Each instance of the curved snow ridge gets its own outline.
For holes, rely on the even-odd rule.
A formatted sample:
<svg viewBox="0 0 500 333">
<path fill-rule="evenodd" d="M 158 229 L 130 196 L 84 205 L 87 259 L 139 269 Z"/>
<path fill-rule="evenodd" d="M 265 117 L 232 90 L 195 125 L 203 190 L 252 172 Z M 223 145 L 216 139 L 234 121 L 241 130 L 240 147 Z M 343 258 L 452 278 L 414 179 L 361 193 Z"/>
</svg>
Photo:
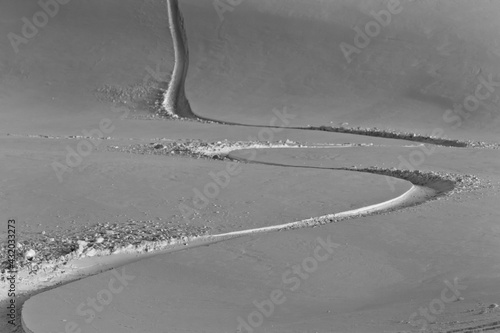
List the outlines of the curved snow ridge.
<svg viewBox="0 0 500 333">
<path fill-rule="evenodd" d="M 144 242 L 137 246 L 129 245 L 112 252 L 108 250 L 96 251 L 92 254 L 82 253 L 72 253 L 60 258 L 55 262 L 45 263 L 34 277 L 26 272 L 19 272 L 18 281 L 18 291 L 30 297 L 42 290 L 51 289 L 58 285 L 68 283 L 115 268 L 146 258 L 179 250 L 218 243 L 229 239 L 246 236 L 318 226 L 350 219 L 389 212 L 421 204 L 434 199 L 444 194 L 451 194 L 455 191 L 473 189 L 474 180 L 481 181 L 477 177 L 460 175 L 452 176 L 429 172 L 383 169 L 374 167 L 365 169 L 333 168 L 299 166 L 255 161 L 245 161 L 251 163 L 292 167 L 329 169 L 371 173 L 406 180 L 413 184 L 412 188 L 400 196 L 380 203 L 342 212 L 271 226 L 217 234 L 177 238 L 164 241 Z M 223 152 L 231 159 L 235 159 L 229 152 L 248 149 L 240 146 L 238 150 L 231 147 Z M 268 146 L 257 146 L 252 149 L 268 149 Z M 307 147 L 310 148 L 324 148 L 327 146 Z M 211 154 L 210 149 L 204 153 Z M 0 299 L 0 304 L 6 300 Z"/>
<path fill-rule="evenodd" d="M 474 191 L 481 188 L 486 188 L 491 186 L 490 182 L 484 180 L 474 175 L 468 174 L 462 174 L 415 170 L 391 168 L 383 168 L 374 166 L 365 168 L 351 167 L 326 167 L 306 165 L 298 166 L 274 162 L 266 162 L 232 155 L 233 150 L 226 155 L 226 158 L 241 162 L 253 164 L 259 164 L 284 167 L 298 167 L 302 168 L 346 171 L 370 173 L 388 177 L 387 178 L 388 185 L 393 187 L 391 178 L 398 178 L 409 182 L 416 186 L 426 187 L 436 191 L 435 197 L 443 195 L 450 195 L 458 193 Z M 309 146 L 306 148 L 341 148 L 339 147 L 324 147 Z M 298 147 L 290 146 L 286 148 L 304 148 Z M 280 147 L 264 147 L 267 149 Z"/>
<path fill-rule="evenodd" d="M 303 148 L 301 144 L 288 145 L 291 143 L 274 145 L 248 144 L 222 146 L 217 149 L 207 149 L 202 152 L 207 155 L 221 154 L 230 159 L 251 163 L 277 165 L 285 167 L 316 168 L 328 170 L 342 170 L 356 172 L 372 173 L 406 180 L 413 184 L 412 188 L 404 194 L 398 197 L 378 204 L 347 211 L 274 226 L 233 232 L 215 235 L 207 235 L 178 238 L 171 238 L 167 240 L 144 242 L 136 246 L 129 245 L 117 250 L 95 250 L 91 253 L 84 252 L 73 252 L 61 257 L 54 261 L 42 263 L 36 275 L 31 275 L 26 271 L 20 271 L 18 278 L 20 292 L 32 293 L 43 288 L 49 288 L 61 283 L 66 283 L 136 260 L 159 254 L 189 247 L 213 243 L 229 238 L 253 234 L 315 226 L 347 219 L 388 211 L 400 209 L 405 207 L 423 203 L 445 193 L 449 193 L 456 188 L 467 187 L 459 182 L 417 171 L 406 171 L 371 168 L 367 169 L 334 168 L 298 166 L 246 160 L 233 157 L 230 153 L 235 151 L 249 149 L 287 148 Z M 333 148 L 333 145 L 316 145 L 306 147 L 312 149 Z M 462 179 L 468 179 L 462 175 Z"/>
<path fill-rule="evenodd" d="M 35 276 L 31 276 L 26 272 L 19 272 L 19 277 L 18 291 L 30 297 L 42 290 L 46 291 L 62 284 L 66 284 L 87 277 L 140 260 L 154 256 L 184 249 L 209 245 L 239 237 L 318 226 L 339 221 L 392 211 L 423 203 L 436 196 L 439 191 L 423 186 L 413 185 L 411 189 L 398 197 L 376 204 L 351 210 L 278 225 L 212 235 L 207 235 L 157 242 L 145 242 L 138 246 L 128 246 L 112 253 L 105 251 L 95 254 L 91 257 L 86 257 L 84 253 L 79 255 L 73 254 L 61 259 L 59 263 L 49 263 Z M 26 326 L 21 314 L 22 328 L 27 332 L 36 332 Z M 6 299 L 1 299 L 1 303 L 5 303 Z M 64 262 L 63 266 L 60 262 Z"/>
<path fill-rule="evenodd" d="M 428 187 L 413 185 L 411 189 L 398 197 L 391 199 L 387 201 L 355 209 L 338 213 L 330 214 L 318 217 L 314 217 L 299 221 L 278 225 L 225 233 L 206 237 L 212 241 L 217 241 L 226 239 L 276 231 L 290 230 L 317 226 L 349 219 L 372 215 L 378 213 L 388 212 L 416 205 L 424 202 L 436 196 L 438 192 Z"/>
</svg>

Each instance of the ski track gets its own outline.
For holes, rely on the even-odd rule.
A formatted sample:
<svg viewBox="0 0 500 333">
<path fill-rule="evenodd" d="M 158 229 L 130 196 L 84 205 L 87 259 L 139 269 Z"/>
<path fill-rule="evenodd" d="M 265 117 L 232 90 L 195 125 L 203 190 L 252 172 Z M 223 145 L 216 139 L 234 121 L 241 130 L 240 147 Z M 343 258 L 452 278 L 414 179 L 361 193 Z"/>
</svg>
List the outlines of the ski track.
<svg viewBox="0 0 500 333">
<path fill-rule="evenodd" d="M 420 186 L 413 184 L 412 188 L 398 197 L 376 204 L 351 210 L 278 225 L 212 235 L 207 235 L 181 240 L 163 242 L 147 243 L 137 248 L 127 247 L 112 254 L 106 253 L 101 253 L 91 259 L 83 257 L 75 257 L 69 260 L 63 268 L 65 274 L 61 273 L 61 265 L 51 263 L 52 273 L 38 273 L 35 278 L 25 272 L 19 272 L 19 279 L 18 292 L 21 296 L 18 302 L 19 307 L 31 297 L 37 294 L 74 281 L 110 270 L 143 259 L 158 255 L 200 246 L 205 246 L 240 237 L 318 226 L 354 218 L 389 212 L 424 203 L 450 190 L 441 191 L 427 186 Z M 276 126 L 262 126 L 222 121 L 198 116 L 192 111 L 184 91 L 184 84 L 188 67 L 188 54 L 186 34 L 184 29 L 182 15 L 179 7 L 178 0 L 167 0 L 167 5 L 170 31 L 172 35 L 175 55 L 175 60 L 172 78 L 164 95 L 163 108 L 167 115 L 177 118 L 184 118 L 231 126 L 237 126 L 279 128 Z M 394 136 L 390 139 L 409 140 L 435 144 L 446 147 L 458 147 L 450 144 L 437 141 L 432 142 L 432 138 L 413 139 L 401 136 Z M 499 321 L 481 326 L 451 330 L 445 332 L 468 332 L 475 329 L 482 328 L 489 330 L 498 328 Z M 253 161 L 232 157 L 233 159 L 248 163 L 288 167 L 308 168 L 309 167 L 266 162 Z M 57 137 L 41 135 L 25 135 L 7 134 L 8 136 L 53 139 L 77 139 L 77 136 Z M 326 130 L 337 132 L 334 128 L 314 127 L 278 127 L 280 128 L 300 130 Z M 277 147 L 281 148 L 301 148 L 314 149 L 329 148 L 324 146 L 302 146 L 300 147 Z M 33 332 L 26 327 L 21 315 L 22 328 L 18 327 L 17 331 Z M 230 153 L 248 149 L 244 148 L 227 151 L 224 155 L 228 158 Z M 8 298 L 2 298 L 0 302 L 2 308 L 7 304 Z M 368 133 L 354 133 L 349 134 L 379 136 Z M 421 143 L 414 145 L 406 145 L 403 147 L 415 147 L 425 144 Z M 255 147 L 252 149 L 269 149 L 274 147 Z M 362 170 L 347 170 L 354 172 L 366 172 Z M 312 167 L 310 168 L 329 169 L 333 168 Z M 130 138 L 120 140 L 134 140 Z M 385 147 L 381 145 L 373 147 Z"/>
</svg>

